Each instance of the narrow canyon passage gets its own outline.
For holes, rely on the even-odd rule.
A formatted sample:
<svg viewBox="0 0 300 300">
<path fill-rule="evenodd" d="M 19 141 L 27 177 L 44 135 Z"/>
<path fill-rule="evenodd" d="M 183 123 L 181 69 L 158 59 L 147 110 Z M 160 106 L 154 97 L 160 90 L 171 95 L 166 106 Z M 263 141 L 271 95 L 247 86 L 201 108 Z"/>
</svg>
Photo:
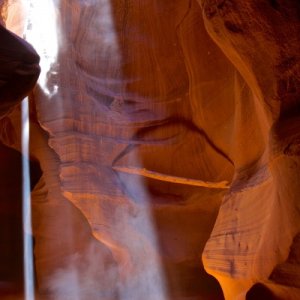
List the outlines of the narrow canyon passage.
<svg viewBox="0 0 300 300">
<path fill-rule="evenodd" d="M 23 298 L 22 258 L 21 181 L 20 173 L 22 117 L 20 102 L 24 96 L 29 95 L 31 182 L 32 233 L 34 242 L 35 298 L 43 300 L 140 300 L 215 300 L 268 299 L 297 300 L 300 296 L 299 223 L 299 99 L 300 7 L 296 0 L 276 1 L 248 0 L 241 2 L 234 0 L 136 0 L 0 0 L 2 24 L 32 44 L 39 56 L 40 74 L 36 85 L 38 66 L 27 62 L 26 68 L 7 56 L 8 43 L 0 39 L 0 115 L 1 208 L 0 253 L 3 267 L 0 271 L 0 294 L 6 299 Z M 20 44 L 10 47 L 22 63 L 26 56 L 19 54 Z M 14 76 L 27 74 L 36 74 L 27 82 Z"/>
</svg>

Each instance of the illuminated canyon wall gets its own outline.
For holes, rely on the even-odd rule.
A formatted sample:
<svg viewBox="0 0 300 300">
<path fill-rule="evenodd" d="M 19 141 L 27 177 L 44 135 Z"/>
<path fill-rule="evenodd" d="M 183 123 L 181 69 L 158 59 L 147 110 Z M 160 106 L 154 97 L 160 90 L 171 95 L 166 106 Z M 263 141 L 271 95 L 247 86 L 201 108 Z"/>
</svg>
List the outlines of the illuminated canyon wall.
<svg viewBox="0 0 300 300">
<path fill-rule="evenodd" d="M 48 299 L 192 300 L 201 299 L 300 299 L 299 184 L 299 100 L 300 6 L 296 0 L 277 1 L 255 0 L 195 0 L 149 1 L 86 0 L 32 1 L 27 10 L 17 1 L 0 1 L 3 19 L 7 27 L 19 34 L 25 31 L 26 38 L 39 53 L 41 70 L 38 84 L 30 94 L 30 153 L 33 164 L 39 163 L 37 184 L 32 188 L 32 215 L 37 299 Z M 0 128 L 2 144 L 21 152 L 21 109 L 16 104 L 33 85 L 9 75 L 5 80 L 0 79 L 1 113 Z M 22 91 L 22 96 L 4 97 L 2 80 L 10 85 L 9 91 Z M 2 56 L 3 44 L 1 38 L 0 57 L 9 67 L 13 59 Z M 21 47 L 11 45 L 19 56 Z M 7 70 L 0 64 L 1 77 Z M 0 154 L 14 161 L 16 156 Z M 18 74 L 15 68 L 7 68 L 14 74 Z M 2 153 L 10 151 L 3 147 Z"/>
</svg>

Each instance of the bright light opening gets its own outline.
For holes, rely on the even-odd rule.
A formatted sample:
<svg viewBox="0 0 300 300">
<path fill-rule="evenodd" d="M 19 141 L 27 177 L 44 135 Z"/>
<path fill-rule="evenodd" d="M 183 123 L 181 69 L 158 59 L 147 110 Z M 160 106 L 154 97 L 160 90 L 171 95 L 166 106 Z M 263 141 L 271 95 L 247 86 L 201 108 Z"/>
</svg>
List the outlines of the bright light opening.
<svg viewBox="0 0 300 300">
<path fill-rule="evenodd" d="M 52 65 L 57 61 L 58 47 L 57 15 L 56 13 L 55 6 L 52 0 L 23 0 L 27 15 L 27 20 L 24 35 L 27 41 L 32 44 L 40 56 L 40 60 L 41 72 L 38 83 L 46 95 L 50 97 L 57 93 L 59 87 L 57 86 L 50 90 L 47 84 L 47 80 L 51 74 Z"/>
</svg>

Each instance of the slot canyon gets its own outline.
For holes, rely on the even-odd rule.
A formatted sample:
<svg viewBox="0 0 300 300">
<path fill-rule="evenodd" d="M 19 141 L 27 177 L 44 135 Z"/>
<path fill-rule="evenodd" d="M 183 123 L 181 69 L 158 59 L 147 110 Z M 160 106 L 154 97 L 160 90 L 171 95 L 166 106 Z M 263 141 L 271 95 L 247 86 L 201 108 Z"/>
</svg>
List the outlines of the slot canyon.
<svg viewBox="0 0 300 300">
<path fill-rule="evenodd" d="M 188 300 L 298 300 L 300 296 L 300 0 L 0 0 L 0 300 Z M 24 181 L 28 182 L 30 210 L 29 223 L 24 222 Z M 28 278 L 26 259 L 33 261 L 33 278 Z M 33 282 L 34 295 L 26 296 L 26 281 Z M 26 252 L 26 240 L 32 244 L 33 251 Z M 23 140 L 27 143 L 29 153 L 25 156 Z M 24 106 L 29 110 L 27 118 Z"/>
</svg>

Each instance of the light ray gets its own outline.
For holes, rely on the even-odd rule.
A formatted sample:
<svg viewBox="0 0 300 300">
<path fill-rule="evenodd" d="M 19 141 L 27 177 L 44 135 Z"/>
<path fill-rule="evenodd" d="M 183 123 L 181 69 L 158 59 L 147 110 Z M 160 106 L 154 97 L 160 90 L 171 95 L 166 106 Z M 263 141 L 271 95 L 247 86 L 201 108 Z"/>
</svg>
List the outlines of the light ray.
<svg viewBox="0 0 300 300">
<path fill-rule="evenodd" d="M 45 98 L 51 99 L 60 89 L 67 89 L 70 87 L 64 86 L 51 85 L 48 81 L 53 72 L 53 64 L 57 64 L 57 57 L 59 49 L 59 34 L 55 8 L 56 0 L 18 0 L 24 3 L 27 19 L 25 23 L 25 30 L 24 34 L 27 40 L 34 46 L 41 58 L 41 73 L 38 84 L 46 96 Z M 135 289 L 131 289 L 130 282 L 128 286 L 120 284 L 117 288 L 120 300 L 133 299 L 136 295 L 140 295 L 140 300 L 147 296 L 149 292 L 159 295 L 159 300 L 164 300 L 168 299 L 168 293 L 162 264 L 158 253 L 159 245 L 154 221 L 151 210 L 151 200 L 144 183 L 143 178 L 136 178 L 137 189 L 143 190 L 146 203 L 143 210 L 138 217 L 131 218 L 127 216 L 135 229 L 143 233 L 150 242 L 154 250 L 146 260 L 140 262 L 135 279 L 138 284 Z M 23 188 L 24 238 L 24 260 L 25 300 L 34 300 L 34 286 L 33 257 L 31 233 L 30 179 L 29 164 L 29 130 L 28 107 L 28 99 L 22 103 L 22 122 L 23 126 L 22 141 L 23 165 Z M 82 6 L 86 5 L 101 5 L 101 12 L 97 17 L 97 28 L 102 30 L 101 43 L 107 48 L 111 49 L 114 53 L 116 61 L 122 64 L 122 52 L 119 48 L 118 37 L 114 24 L 113 8 L 110 0 L 88 0 L 80 2 Z M 58 300 L 63 297 L 64 292 L 68 293 L 71 287 L 73 295 L 72 299 L 79 299 L 88 287 L 79 279 L 81 275 L 77 265 L 72 265 L 71 271 L 65 270 L 66 278 L 58 277 L 51 279 L 63 286 L 63 292 L 59 289 L 53 291 Z M 139 241 L 131 240 L 128 244 L 130 248 L 131 255 L 138 257 L 142 257 L 143 251 Z M 65 99 L 60 99 L 59 103 L 54 101 L 52 105 L 58 105 L 62 109 L 61 102 Z M 119 225 L 120 230 L 124 227 L 122 221 Z M 108 81 L 115 80 L 106 78 L 103 84 Z M 92 280 L 93 273 L 87 274 Z M 103 270 L 103 272 L 109 272 L 109 270 Z M 120 219 L 126 221 L 125 217 Z M 137 156 L 136 160 L 140 160 Z"/>
<path fill-rule="evenodd" d="M 31 210 L 31 201 L 30 178 L 29 153 L 29 111 L 28 98 L 23 100 L 21 108 L 22 108 L 22 154 L 23 186 L 22 190 L 23 196 L 23 205 L 22 209 L 23 213 L 23 242 L 24 278 L 25 296 L 25 300 L 34 300 L 34 271 L 33 252 L 32 233 Z"/>
<path fill-rule="evenodd" d="M 47 82 L 50 75 L 56 72 L 52 70 L 53 64 L 55 64 L 57 60 L 58 50 L 58 36 L 56 12 L 55 5 L 53 0 L 23 0 L 27 15 L 27 21 L 25 31 L 25 39 L 32 44 L 40 56 L 40 61 L 41 73 L 38 82 L 40 87 L 47 96 L 52 96 L 58 92 L 58 85 L 54 85 L 50 91 Z"/>
</svg>

